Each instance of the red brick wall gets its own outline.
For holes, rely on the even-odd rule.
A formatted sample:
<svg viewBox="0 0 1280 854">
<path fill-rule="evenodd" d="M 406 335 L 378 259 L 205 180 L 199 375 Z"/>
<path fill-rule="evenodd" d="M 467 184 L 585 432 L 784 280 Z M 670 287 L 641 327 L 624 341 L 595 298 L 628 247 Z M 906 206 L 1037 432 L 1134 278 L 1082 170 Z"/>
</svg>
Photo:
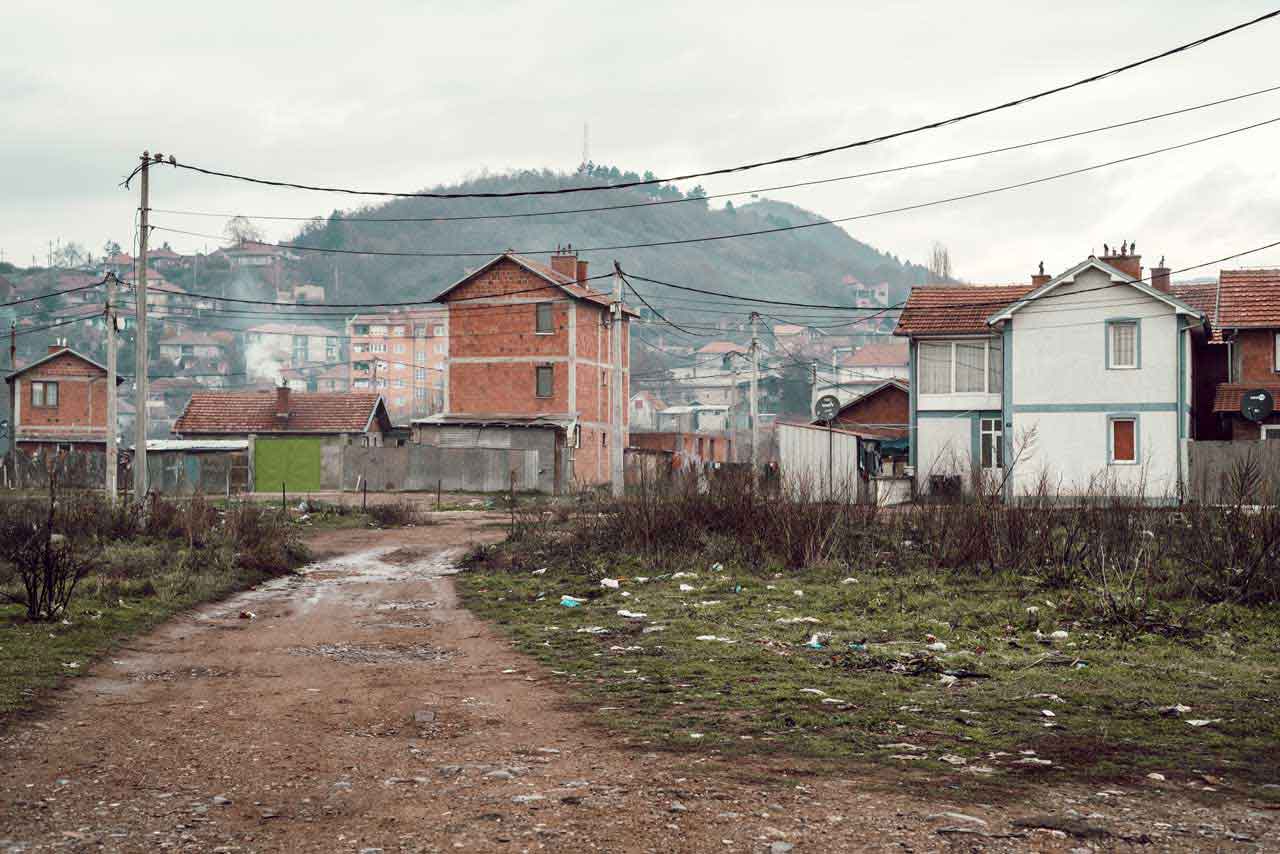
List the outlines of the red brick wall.
<svg viewBox="0 0 1280 854">
<path fill-rule="evenodd" d="M 895 387 L 889 387 L 874 395 L 857 401 L 843 409 L 836 420 L 837 424 L 844 425 L 856 430 L 874 429 L 871 425 L 896 424 L 909 424 L 909 397 L 907 392 Z M 909 431 L 905 428 L 900 430 L 885 430 L 883 434 L 897 438 L 905 437 Z"/>
<path fill-rule="evenodd" d="M 49 433 L 49 428 L 64 427 L 96 428 L 104 433 L 106 425 L 107 392 L 105 372 L 70 354 L 64 354 L 20 376 L 19 424 L 21 428 L 40 428 L 43 433 Z M 32 381 L 53 381 L 58 383 L 58 407 L 35 407 L 31 405 L 31 385 Z M 68 431 L 67 436 L 76 436 L 76 431 Z"/>
<path fill-rule="evenodd" d="M 651 450 L 675 452 L 698 458 L 705 462 L 726 462 L 730 460 L 731 443 L 728 437 L 722 434 L 709 434 L 662 432 L 633 433 L 630 438 L 630 447 Z M 701 452 L 699 452 L 699 440 L 701 440 Z"/>
<path fill-rule="evenodd" d="M 1234 346 L 1238 349 L 1240 372 L 1237 382 L 1247 383 L 1253 381 L 1273 381 L 1278 377 L 1275 368 L 1275 330 L 1241 330 L 1237 333 Z"/>
<path fill-rule="evenodd" d="M 536 362 L 521 363 L 472 363 L 452 364 L 449 369 L 449 409 L 453 413 L 489 414 L 563 414 L 568 412 L 568 364 L 563 362 L 553 364 L 553 396 L 549 398 L 536 397 Z"/>
</svg>

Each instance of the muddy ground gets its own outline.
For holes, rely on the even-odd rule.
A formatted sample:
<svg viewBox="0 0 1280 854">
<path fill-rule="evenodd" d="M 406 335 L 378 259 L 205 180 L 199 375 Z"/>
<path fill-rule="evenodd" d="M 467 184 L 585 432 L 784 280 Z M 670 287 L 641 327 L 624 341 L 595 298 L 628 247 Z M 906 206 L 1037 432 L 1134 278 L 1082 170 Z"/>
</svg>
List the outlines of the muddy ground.
<svg viewBox="0 0 1280 854">
<path fill-rule="evenodd" d="M 450 563 L 472 543 L 499 539 L 504 515 L 471 512 L 426 527 L 388 531 L 331 531 L 313 539 L 318 561 L 301 573 L 183 616 L 116 652 L 34 714 L 0 729 L 0 851 L 244 851 L 389 852 L 502 851 L 728 852 L 1190 850 L 1279 850 L 1278 811 L 1263 803 L 1161 786 L 1127 790 L 1043 784 L 982 804 L 941 778 L 935 784 L 880 768 L 818 769 L 785 759 L 721 762 L 713 753 L 661 753 L 611 737 L 570 697 L 555 675 L 542 671 L 456 603 Z"/>
</svg>

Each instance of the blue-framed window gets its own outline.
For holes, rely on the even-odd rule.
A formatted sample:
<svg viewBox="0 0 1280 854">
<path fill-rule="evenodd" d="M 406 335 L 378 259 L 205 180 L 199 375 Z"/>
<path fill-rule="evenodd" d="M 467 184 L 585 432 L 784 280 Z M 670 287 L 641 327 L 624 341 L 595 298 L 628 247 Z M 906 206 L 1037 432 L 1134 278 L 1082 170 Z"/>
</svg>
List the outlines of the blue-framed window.
<svg viewBox="0 0 1280 854">
<path fill-rule="evenodd" d="M 1111 370 L 1136 370 L 1141 368 L 1141 324 L 1138 318 L 1115 318 L 1105 321 L 1105 349 L 1106 369 Z"/>
<path fill-rule="evenodd" d="M 1140 460 L 1140 418 L 1138 414 L 1118 413 L 1107 416 L 1107 459 L 1109 465 L 1137 465 Z"/>
</svg>

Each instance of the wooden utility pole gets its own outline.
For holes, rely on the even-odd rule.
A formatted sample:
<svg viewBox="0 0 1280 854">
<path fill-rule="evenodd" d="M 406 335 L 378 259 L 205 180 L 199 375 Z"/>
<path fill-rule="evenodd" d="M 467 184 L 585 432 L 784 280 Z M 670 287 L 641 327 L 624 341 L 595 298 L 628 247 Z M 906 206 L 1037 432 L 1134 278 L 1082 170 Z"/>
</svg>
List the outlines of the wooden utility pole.
<svg viewBox="0 0 1280 854">
<path fill-rule="evenodd" d="M 117 442 L 118 424 L 117 397 L 117 337 L 115 300 L 116 294 L 116 275 L 109 271 L 106 275 L 106 305 L 105 312 L 106 334 L 107 368 L 106 458 L 106 483 L 107 499 L 111 506 L 116 505 L 118 488 L 117 478 L 118 454 Z"/>
<path fill-rule="evenodd" d="M 613 380 L 611 384 L 610 418 L 610 469 L 612 493 L 614 497 L 622 497 L 625 488 L 624 477 L 624 411 L 625 407 L 623 363 L 623 337 L 625 325 L 625 317 L 623 311 L 623 279 L 619 263 L 614 261 L 614 298 L 611 308 L 611 352 Z"/>
<path fill-rule="evenodd" d="M 751 464 L 753 481 L 758 475 L 759 454 L 758 405 L 758 381 L 759 375 L 758 330 L 759 315 L 753 311 L 750 317 L 752 330 L 751 351 L 750 410 L 751 432 Z"/>
<path fill-rule="evenodd" d="M 147 288 L 149 224 L 149 174 L 150 154 L 145 151 L 141 154 L 139 255 L 136 271 L 135 293 L 136 297 L 135 362 L 135 445 L 132 465 L 135 499 L 145 503 L 148 493 L 147 455 L 146 448 L 148 431 L 147 416 L 147 402 L 149 394 L 148 371 Z"/>
</svg>

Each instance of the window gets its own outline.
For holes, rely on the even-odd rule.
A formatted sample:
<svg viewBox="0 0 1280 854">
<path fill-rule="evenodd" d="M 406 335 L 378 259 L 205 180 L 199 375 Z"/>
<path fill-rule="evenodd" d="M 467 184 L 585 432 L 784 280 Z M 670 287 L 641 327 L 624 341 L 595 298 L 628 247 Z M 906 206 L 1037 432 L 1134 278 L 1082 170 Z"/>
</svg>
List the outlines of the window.
<svg viewBox="0 0 1280 854">
<path fill-rule="evenodd" d="M 917 372 L 921 394 L 1000 394 L 1003 386 L 1003 347 L 1000 339 L 971 339 L 953 342 L 922 342 L 917 345 Z"/>
<path fill-rule="evenodd" d="M 406 380 L 401 378 L 395 378 L 392 385 L 396 388 L 406 388 L 407 384 Z"/>
<path fill-rule="evenodd" d="M 438 341 L 434 344 L 435 352 L 438 354 L 445 354 L 445 343 L 442 341 Z"/>
<path fill-rule="evenodd" d="M 402 354 L 406 352 L 405 344 L 402 342 L 397 342 L 395 345 L 394 352 L 398 354 Z"/>
<path fill-rule="evenodd" d="M 302 336 L 296 335 L 292 337 L 292 356 L 295 364 L 299 364 L 307 361 L 308 349 L 308 341 L 307 336 Z"/>
<path fill-rule="evenodd" d="M 58 407 L 58 383 L 37 381 L 31 383 L 31 406 L 36 407 Z"/>
<path fill-rule="evenodd" d="M 376 324 L 378 325 L 372 325 L 368 327 L 368 334 L 375 336 L 387 336 L 387 325 Z"/>
<path fill-rule="evenodd" d="M 326 338 L 326 361 L 334 362 L 338 360 L 340 344 L 338 338 L 334 336 L 330 336 Z"/>
<path fill-rule="evenodd" d="M 426 364 L 427 358 L 427 352 L 419 350 L 415 352 L 415 363 L 421 365 Z"/>
<path fill-rule="evenodd" d="M 406 326 L 394 326 L 391 333 L 393 337 L 404 337 L 406 333 Z"/>
<path fill-rule="evenodd" d="M 355 324 L 353 327 L 353 334 L 359 336 L 365 336 L 369 334 L 369 326 L 365 324 Z"/>
<path fill-rule="evenodd" d="M 1003 392 L 1003 342 L 999 338 L 988 343 L 988 388 L 991 393 Z"/>
<path fill-rule="evenodd" d="M 368 345 L 368 352 L 377 353 L 383 353 L 387 352 L 387 344 L 382 342 L 375 342 Z"/>
<path fill-rule="evenodd" d="M 442 325 L 435 325 L 433 329 L 433 336 L 440 337 L 445 335 L 445 327 Z"/>
<path fill-rule="evenodd" d="M 980 451 L 981 457 L 981 468 L 986 469 L 1003 469 L 1002 428 L 1002 423 L 1000 419 L 993 419 L 983 418 L 980 425 L 981 437 Z"/>
<path fill-rule="evenodd" d="M 920 343 L 918 347 L 918 370 L 921 394 L 945 394 L 951 392 L 951 343 Z"/>
<path fill-rule="evenodd" d="M 538 366 L 535 368 L 536 374 L 536 396 L 540 398 L 550 398 L 553 394 L 553 381 L 554 375 L 552 366 Z"/>
<path fill-rule="evenodd" d="M 427 372 L 425 368 L 415 368 L 414 378 L 417 380 L 426 380 L 427 376 Z"/>
<path fill-rule="evenodd" d="M 427 328 L 423 325 L 414 325 L 414 338 L 425 338 L 427 334 Z"/>
<path fill-rule="evenodd" d="M 1136 464 L 1138 459 L 1137 430 L 1137 418 L 1128 416 L 1120 417 L 1113 416 L 1108 419 L 1110 434 L 1109 442 L 1110 452 L 1110 463 L 1115 464 Z"/>
<path fill-rule="evenodd" d="M 1280 331 L 1274 334 L 1273 351 L 1273 367 L 1275 371 L 1280 372 Z"/>
<path fill-rule="evenodd" d="M 536 303 L 536 334 L 550 334 L 554 332 L 553 323 L 553 305 L 549 302 Z"/>
<path fill-rule="evenodd" d="M 353 353 L 364 353 L 368 352 L 368 344 L 363 342 L 358 342 L 353 344 L 352 349 Z"/>
<path fill-rule="evenodd" d="M 1280 442 L 1280 425 L 1263 425 L 1261 428 L 1261 439 L 1264 441 L 1275 441 Z"/>
<path fill-rule="evenodd" d="M 955 371 L 955 392 L 960 393 L 981 393 L 985 391 L 987 361 L 986 360 L 986 343 L 981 341 L 967 342 L 956 342 L 955 347 L 956 366 Z"/>
<path fill-rule="evenodd" d="M 1107 321 L 1107 369 L 1137 369 L 1139 365 L 1139 326 L 1136 320 Z"/>
<path fill-rule="evenodd" d="M 351 386 L 356 389 L 369 389 L 370 384 L 368 379 L 354 379 Z"/>
</svg>

